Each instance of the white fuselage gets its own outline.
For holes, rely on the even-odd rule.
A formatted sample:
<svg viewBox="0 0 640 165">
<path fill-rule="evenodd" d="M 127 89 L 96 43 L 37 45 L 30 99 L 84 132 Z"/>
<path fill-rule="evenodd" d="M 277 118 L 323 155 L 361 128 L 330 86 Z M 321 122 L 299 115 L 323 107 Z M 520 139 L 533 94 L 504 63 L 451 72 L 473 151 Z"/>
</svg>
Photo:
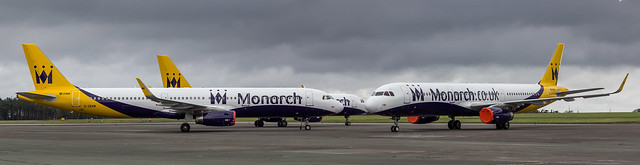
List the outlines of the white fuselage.
<svg viewBox="0 0 640 165">
<path fill-rule="evenodd" d="M 471 110 L 472 104 L 491 103 L 496 103 L 513 100 L 519 100 L 535 98 L 540 98 L 544 92 L 544 88 L 540 85 L 536 84 L 489 84 L 467 83 L 390 83 L 377 88 L 370 98 L 366 102 L 367 110 L 371 113 L 388 116 L 439 115 L 472 116 L 478 115 L 478 111 Z"/>
<path fill-rule="evenodd" d="M 339 101 L 344 107 L 344 108 L 340 113 L 334 114 L 337 115 L 342 116 L 357 115 L 364 114 L 368 112 L 365 106 L 365 100 L 360 97 L 350 94 L 328 94 L 333 96 L 335 100 Z"/>
<path fill-rule="evenodd" d="M 237 117 L 263 117 L 267 116 L 286 117 L 297 117 L 331 115 L 342 111 L 343 107 L 341 103 L 335 100 L 329 99 L 323 99 L 325 92 L 319 90 L 307 88 L 150 88 L 150 91 L 160 98 L 204 106 L 228 107 L 228 109 L 236 111 Z M 163 109 L 163 106 L 158 106 L 156 102 L 147 99 L 139 88 L 80 88 L 83 93 L 90 97 L 91 102 L 95 101 L 117 111 L 133 117 L 153 117 L 153 113 L 158 112 L 172 112 L 172 109 Z M 85 106 L 90 106 L 92 105 L 81 104 Z M 78 101 L 82 104 L 82 99 Z"/>
</svg>

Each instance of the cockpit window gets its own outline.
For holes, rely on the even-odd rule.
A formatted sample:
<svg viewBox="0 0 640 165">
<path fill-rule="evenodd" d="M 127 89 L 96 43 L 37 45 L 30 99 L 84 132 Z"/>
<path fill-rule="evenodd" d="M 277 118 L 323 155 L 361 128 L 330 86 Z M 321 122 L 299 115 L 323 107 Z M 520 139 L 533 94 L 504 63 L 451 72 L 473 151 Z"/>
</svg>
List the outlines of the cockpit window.
<svg viewBox="0 0 640 165">
<path fill-rule="evenodd" d="M 328 95 L 323 95 L 323 100 L 331 100 L 334 98 L 332 96 Z"/>
<path fill-rule="evenodd" d="M 378 91 L 380 92 L 375 92 L 371 95 L 374 96 L 395 96 L 393 92 L 391 91 Z"/>
</svg>

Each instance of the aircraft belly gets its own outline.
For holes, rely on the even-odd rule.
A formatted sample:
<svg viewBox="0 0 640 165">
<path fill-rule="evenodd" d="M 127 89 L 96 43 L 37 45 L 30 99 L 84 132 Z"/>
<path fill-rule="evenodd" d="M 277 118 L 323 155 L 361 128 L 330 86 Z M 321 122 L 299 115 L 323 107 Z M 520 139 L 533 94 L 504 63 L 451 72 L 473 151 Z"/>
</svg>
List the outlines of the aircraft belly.
<svg viewBox="0 0 640 165">
<path fill-rule="evenodd" d="M 303 106 L 281 105 L 258 105 L 254 106 L 250 106 L 233 109 L 236 113 L 236 117 L 293 117 L 314 116 L 323 116 L 330 115 L 334 114 L 334 112 L 309 106 Z"/>
<path fill-rule="evenodd" d="M 440 102 L 422 102 L 420 103 L 415 103 L 401 106 L 393 108 L 376 113 L 376 114 L 386 116 L 411 116 L 432 115 L 439 115 L 470 116 L 478 116 L 479 112 L 453 104 Z"/>
<path fill-rule="evenodd" d="M 341 112 L 334 115 L 335 116 L 354 115 L 358 115 L 366 113 L 365 111 L 361 110 L 356 108 L 344 107 L 343 111 L 341 111 Z"/>
</svg>

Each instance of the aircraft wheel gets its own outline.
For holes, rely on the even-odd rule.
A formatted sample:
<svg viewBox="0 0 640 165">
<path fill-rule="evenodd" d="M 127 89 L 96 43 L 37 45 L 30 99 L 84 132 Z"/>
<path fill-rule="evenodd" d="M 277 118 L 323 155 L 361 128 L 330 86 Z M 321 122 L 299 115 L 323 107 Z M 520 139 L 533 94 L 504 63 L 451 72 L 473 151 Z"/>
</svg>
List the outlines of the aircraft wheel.
<svg viewBox="0 0 640 165">
<path fill-rule="evenodd" d="M 303 128 L 306 130 L 310 130 L 311 128 L 311 126 L 309 125 L 307 125 Z"/>
<path fill-rule="evenodd" d="M 288 124 L 287 121 L 283 120 L 278 122 L 278 127 L 287 127 Z"/>
<path fill-rule="evenodd" d="M 451 119 L 448 123 L 448 128 L 450 129 L 454 129 L 453 124 L 454 121 L 452 120 Z"/>
<path fill-rule="evenodd" d="M 452 125 L 454 129 L 461 129 L 461 122 L 458 120 L 454 120 L 456 121 L 453 121 Z"/>
<path fill-rule="evenodd" d="M 504 123 L 503 122 L 502 127 L 504 129 L 509 129 L 510 125 L 510 122 L 508 121 Z"/>
<path fill-rule="evenodd" d="M 399 126 L 392 126 L 391 129 L 392 132 L 399 132 Z"/>
<path fill-rule="evenodd" d="M 180 128 L 181 132 L 189 132 L 190 130 L 190 125 L 187 123 L 183 123 Z"/>
<path fill-rule="evenodd" d="M 264 121 L 260 120 L 256 120 L 254 123 L 255 127 L 263 127 L 264 125 Z"/>
<path fill-rule="evenodd" d="M 351 122 L 345 122 L 345 126 L 350 126 L 351 124 Z"/>
</svg>

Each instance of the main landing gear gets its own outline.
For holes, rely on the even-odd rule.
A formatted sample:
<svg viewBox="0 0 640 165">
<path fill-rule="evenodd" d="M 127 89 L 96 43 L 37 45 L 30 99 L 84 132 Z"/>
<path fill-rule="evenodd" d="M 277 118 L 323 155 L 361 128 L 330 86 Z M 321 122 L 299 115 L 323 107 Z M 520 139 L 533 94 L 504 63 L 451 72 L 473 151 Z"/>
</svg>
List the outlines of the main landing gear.
<svg viewBox="0 0 640 165">
<path fill-rule="evenodd" d="M 270 122 L 277 122 L 278 127 L 287 127 L 288 123 L 287 124 L 286 118 L 282 117 L 283 118 L 259 118 L 258 120 L 254 121 L 254 126 L 257 127 L 264 127 L 264 123 L 265 121 Z"/>
<path fill-rule="evenodd" d="M 394 120 L 394 126 L 391 127 L 391 132 L 399 132 L 399 128 L 398 123 L 400 119 L 400 117 L 398 116 L 392 116 L 392 120 Z"/>
<path fill-rule="evenodd" d="M 280 127 L 287 127 L 288 124 L 286 120 L 283 119 L 283 120 L 277 122 L 279 128 Z"/>
<path fill-rule="evenodd" d="M 308 117 L 303 117 L 301 121 L 300 131 L 301 130 L 303 129 L 303 122 L 304 124 L 304 130 L 309 130 L 311 129 L 311 125 L 310 127 L 309 122 L 310 118 Z"/>
<path fill-rule="evenodd" d="M 452 119 L 448 122 L 448 128 L 451 129 L 461 129 L 461 122 L 459 120 L 455 120 L 455 116 L 448 116 Z"/>
<path fill-rule="evenodd" d="M 189 132 L 190 130 L 190 126 L 188 122 L 192 119 L 193 119 L 193 115 L 191 114 L 185 114 L 184 122 L 180 127 L 181 132 Z"/>
<path fill-rule="evenodd" d="M 344 116 L 346 120 L 345 122 L 345 126 L 350 126 L 351 125 L 351 121 L 350 123 L 349 120 L 350 115 L 346 115 Z"/>
<path fill-rule="evenodd" d="M 190 130 L 190 125 L 189 124 L 185 122 L 185 123 L 182 124 L 180 128 L 181 132 L 189 132 Z"/>
<path fill-rule="evenodd" d="M 496 123 L 496 129 L 500 130 L 501 129 L 509 129 L 510 125 L 510 123 L 511 122 L 507 121 L 503 123 Z"/>
<path fill-rule="evenodd" d="M 254 122 L 254 126 L 257 127 L 264 127 L 264 121 L 262 120 L 257 120 Z"/>
</svg>

